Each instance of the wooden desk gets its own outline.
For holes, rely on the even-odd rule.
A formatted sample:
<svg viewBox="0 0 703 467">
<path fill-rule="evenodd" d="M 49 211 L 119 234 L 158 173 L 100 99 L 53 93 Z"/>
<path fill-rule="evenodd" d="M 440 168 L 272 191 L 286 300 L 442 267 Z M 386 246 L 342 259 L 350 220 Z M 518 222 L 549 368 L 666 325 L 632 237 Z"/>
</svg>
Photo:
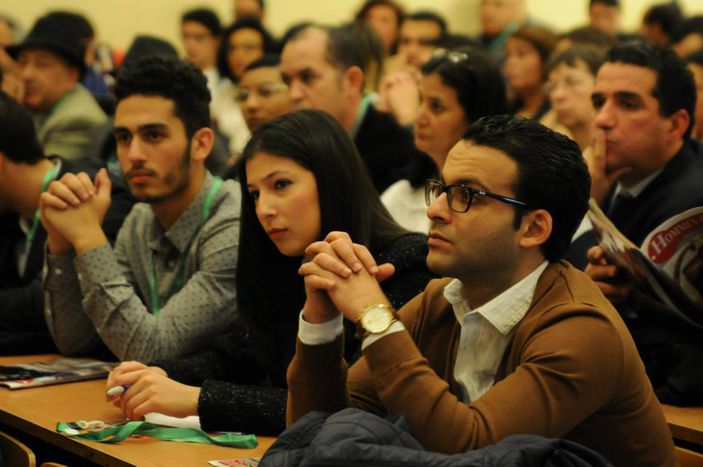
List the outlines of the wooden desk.
<svg viewBox="0 0 703 467">
<path fill-rule="evenodd" d="M 207 465 L 208 460 L 221 459 L 260 457 L 273 442 L 275 438 L 257 437 L 260 445 L 255 449 L 243 450 L 212 445 L 170 442 L 155 440 L 129 439 L 120 444 L 107 444 L 78 440 L 56 433 L 56 423 L 60 421 L 91 420 L 113 420 L 121 416 L 120 411 L 104 400 L 105 379 L 10 391 L 0 387 L 0 422 L 67 451 L 96 463 L 107 466 Z M 0 357 L 0 365 L 32 362 L 53 359 L 57 356 L 30 356 L 26 357 Z"/>
<path fill-rule="evenodd" d="M 701 447 L 700 451 L 703 451 L 703 407 L 679 407 L 663 404 L 662 407 L 674 440 L 681 440 L 695 444 Z"/>
</svg>

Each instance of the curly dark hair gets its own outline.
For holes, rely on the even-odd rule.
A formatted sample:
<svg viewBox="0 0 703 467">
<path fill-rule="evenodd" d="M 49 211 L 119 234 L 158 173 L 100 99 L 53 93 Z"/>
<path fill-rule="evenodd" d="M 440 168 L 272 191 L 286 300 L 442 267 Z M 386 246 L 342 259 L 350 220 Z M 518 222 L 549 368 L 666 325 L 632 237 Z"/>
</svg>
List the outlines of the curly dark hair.
<svg viewBox="0 0 703 467">
<path fill-rule="evenodd" d="M 174 101 L 174 113 L 183 123 L 189 140 L 199 128 L 210 127 L 209 103 L 211 99 L 205 76 L 191 64 L 177 59 L 151 56 L 120 68 L 113 91 L 118 104 L 122 100 L 134 95 L 159 96 Z"/>
</svg>

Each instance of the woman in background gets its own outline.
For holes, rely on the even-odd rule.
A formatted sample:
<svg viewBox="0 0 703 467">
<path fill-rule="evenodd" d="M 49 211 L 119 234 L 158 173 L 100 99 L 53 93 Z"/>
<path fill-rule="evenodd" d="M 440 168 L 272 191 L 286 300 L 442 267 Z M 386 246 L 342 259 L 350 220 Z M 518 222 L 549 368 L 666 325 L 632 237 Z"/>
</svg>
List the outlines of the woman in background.
<svg viewBox="0 0 703 467">
<path fill-rule="evenodd" d="M 604 52 L 597 48 L 581 45 L 576 45 L 557 53 L 551 58 L 547 66 L 548 81 L 545 87 L 556 122 L 568 129 L 568 134 L 579 146 L 583 152 L 592 142 L 593 123 L 596 115 L 591 98 L 595 85 L 596 74 L 604 58 Z"/>
<path fill-rule="evenodd" d="M 424 183 L 429 178 L 434 178 L 441 169 L 449 151 L 462 137 L 472 122 L 484 116 L 507 113 L 507 101 L 504 81 L 500 70 L 489 54 L 475 48 L 461 48 L 453 51 L 437 53 L 421 68 L 422 76 L 420 83 L 420 106 L 414 123 L 414 136 L 415 146 L 431 158 L 418 160 L 408 173 L 406 178 L 390 186 L 382 195 L 381 199 L 398 223 L 412 231 L 427 232 L 431 221 L 427 218 L 424 194 Z"/>
<path fill-rule="evenodd" d="M 240 167 L 242 202 L 237 282 L 238 311 L 244 321 L 243 325 L 214 342 L 210 349 L 189 358 L 157 362 L 151 368 L 136 362 L 123 363 L 111 373 L 107 386 L 131 385 L 116 402 L 130 419 L 141 418 L 145 413 L 158 412 L 179 417 L 198 414 L 204 431 L 243 431 L 261 434 L 277 434 L 285 428 L 286 370 L 294 354 L 300 313 L 305 300 L 303 277 L 297 275 L 307 246 L 334 231 L 347 231 L 356 243 L 366 245 L 379 263 L 392 263 L 396 272 L 381 285 L 394 307 L 399 308 L 423 289 L 432 276 L 424 263 L 427 252 L 426 236 L 406 231 L 396 224 L 382 205 L 354 145 L 341 125 L 325 112 L 303 110 L 284 115 L 261 127 L 247 144 Z M 354 337 L 355 324 L 345 322 L 345 356 L 349 362 L 359 357 L 359 341 Z"/>
<path fill-rule="evenodd" d="M 539 120 L 549 111 L 549 101 L 544 90 L 544 83 L 546 79 L 545 66 L 548 59 L 557 42 L 556 36 L 547 29 L 535 26 L 523 26 L 508 39 L 506 46 L 506 56 L 504 69 L 511 96 L 510 109 L 511 113 L 533 119 Z"/>
<path fill-rule="evenodd" d="M 278 53 L 278 46 L 275 40 L 256 18 L 245 18 L 235 22 L 223 32 L 222 41 L 218 52 L 217 65 L 220 76 L 224 78 L 220 83 L 216 93 L 217 99 L 213 101 L 211 106 L 212 116 L 218 128 L 229 140 L 229 146 L 230 154 L 236 158 L 242 151 L 250 136 L 248 128 L 243 118 L 239 105 L 236 100 L 238 84 L 247 66 L 268 53 Z"/>
</svg>

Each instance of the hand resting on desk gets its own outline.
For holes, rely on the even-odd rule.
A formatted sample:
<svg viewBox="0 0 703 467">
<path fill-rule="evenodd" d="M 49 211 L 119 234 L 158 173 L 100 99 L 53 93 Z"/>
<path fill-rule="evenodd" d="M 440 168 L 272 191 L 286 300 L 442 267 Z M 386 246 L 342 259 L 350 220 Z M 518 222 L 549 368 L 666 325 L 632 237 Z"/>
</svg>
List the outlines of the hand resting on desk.
<svg viewBox="0 0 703 467">
<path fill-rule="evenodd" d="M 107 399 L 112 401 L 115 406 L 121 409 L 126 417 L 131 420 L 142 419 L 146 413 L 155 412 L 176 417 L 184 417 L 197 414 L 198 401 L 201 388 L 181 384 L 169 378 L 163 369 L 156 367 L 150 367 L 138 362 L 132 361 L 120 364 L 109 374 L 105 390 L 117 386 L 123 386 L 128 387 L 123 394 Z"/>
</svg>

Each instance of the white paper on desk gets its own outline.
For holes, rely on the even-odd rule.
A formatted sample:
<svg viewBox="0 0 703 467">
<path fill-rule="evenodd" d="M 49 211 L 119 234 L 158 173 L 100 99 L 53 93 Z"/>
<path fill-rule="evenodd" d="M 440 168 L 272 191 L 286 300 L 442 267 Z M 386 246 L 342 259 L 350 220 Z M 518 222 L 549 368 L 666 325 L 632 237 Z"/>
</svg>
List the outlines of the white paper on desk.
<svg viewBox="0 0 703 467">
<path fill-rule="evenodd" d="M 145 422 L 151 423 L 163 426 L 182 428 L 192 428 L 201 429 L 199 416 L 195 415 L 181 418 L 169 416 L 161 413 L 147 413 L 145 416 Z"/>
</svg>

